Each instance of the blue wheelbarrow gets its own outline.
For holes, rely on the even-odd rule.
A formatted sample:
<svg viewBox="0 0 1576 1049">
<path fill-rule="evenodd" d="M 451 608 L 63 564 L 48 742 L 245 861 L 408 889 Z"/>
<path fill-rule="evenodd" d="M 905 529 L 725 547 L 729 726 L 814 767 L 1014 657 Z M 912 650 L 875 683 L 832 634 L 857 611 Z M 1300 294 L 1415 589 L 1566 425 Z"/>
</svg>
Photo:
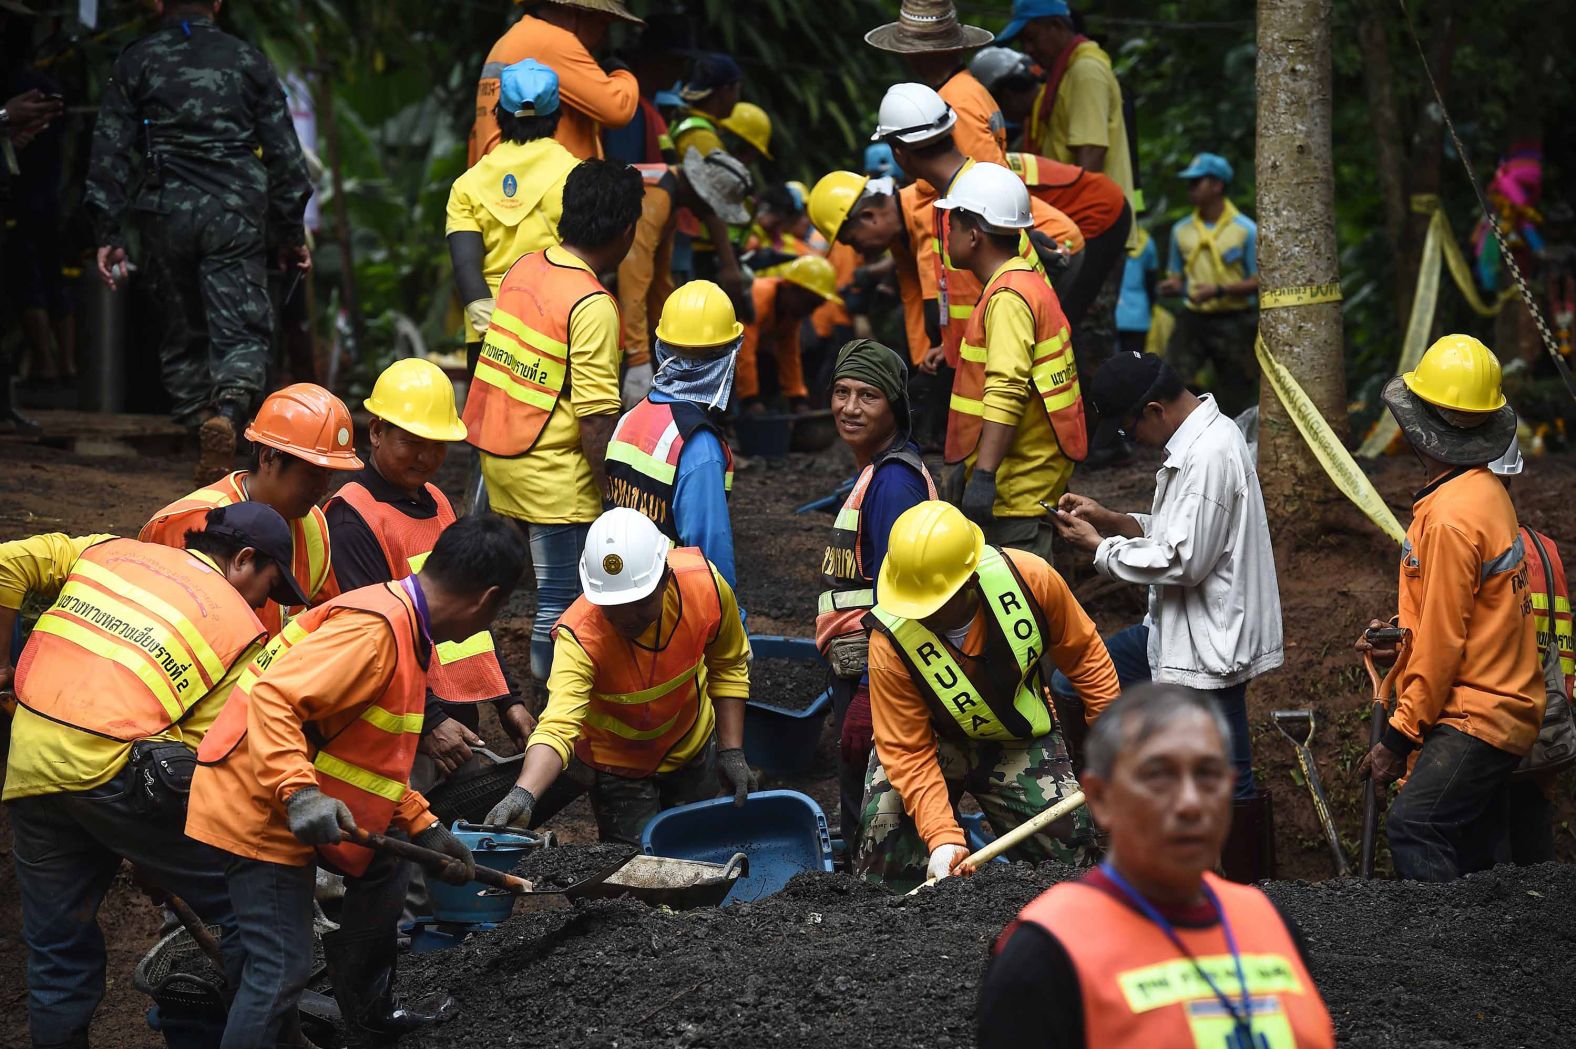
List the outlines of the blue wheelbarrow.
<svg viewBox="0 0 1576 1049">
<path fill-rule="evenodd" d="M 641 838 L 645 854 L 727 865 L 740 852 L 748 859 L 747 874 L 739 876 L 721 905 L 758 900 L 780 891 L 795 875 L 807 871 L 833 871 L 832 852 L 826 817 L 814 800 L 796 791 L 778 790 L 752 793 L 742 807 L 735 807 L 731 798 L 722 798 L 671 808 L 649 821 Z"/>
</svg>

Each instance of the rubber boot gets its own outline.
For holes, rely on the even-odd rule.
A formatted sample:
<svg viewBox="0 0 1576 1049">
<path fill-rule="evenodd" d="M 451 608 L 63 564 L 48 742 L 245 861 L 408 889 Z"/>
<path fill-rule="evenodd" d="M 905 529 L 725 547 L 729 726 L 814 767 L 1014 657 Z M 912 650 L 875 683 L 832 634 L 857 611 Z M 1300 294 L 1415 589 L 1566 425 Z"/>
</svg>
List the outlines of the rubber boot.
<svg viewBox="0 0 1576 1049">
<path fill-rule="evenodd" d="M 1272 795 L 1260 791 L 1254 797 L 1233 800 L 1232 824 L 1221 854 L 1221 870 L 1224 878 L 1241 883 L 1248 884 L 1276 877 Z"/>
<path fill-rule="evenodd" d="M 394 1045 L 400 1037 L 452 1018 L 457 1011 L 457 1004 L 447 995 L 436 996 L 421 1007 L 407 1007 L 393 994 L 396 954 L 388 931 L 371 930 L 349 934 L 342 931 L 324 934 L 323 939 L 325 956 L 350 1046 L 360 1049 L 383 1049 Z"/>
<path fill-rule="evenodd" d="M 200 457 L 194 473 L 195 481 L 199 487 L 211 484 L 227 475 L 233 468 L 238 442 L 247 424 L 247 407 L 238 400 L 227 399 L 221 401 L 215 414 L 203 423 L 199 430 Z"/>
</svg>

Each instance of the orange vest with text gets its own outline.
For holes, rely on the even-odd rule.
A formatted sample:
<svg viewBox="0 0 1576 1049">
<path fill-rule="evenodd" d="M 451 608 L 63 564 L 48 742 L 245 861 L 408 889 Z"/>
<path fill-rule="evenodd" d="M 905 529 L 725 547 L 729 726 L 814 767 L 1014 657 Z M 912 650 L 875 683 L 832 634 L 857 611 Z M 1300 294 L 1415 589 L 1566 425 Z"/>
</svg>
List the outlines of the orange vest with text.
<svg viewBox="0 0 1576 1049">
<path fill-rule="evenodd" d="M 80 555 L 53 605 L 39 619 L 16 665 L 14 692 L 20 705 L 50 720 L 123 743 L 154 736 L 181 722 L 265 633 L 256 615 L 221 572 L 186 551 L 125 539 L 112 539 L 91 546 Z"/>
<path fill-rule="evenodd" d="M 397 654 L 391 679 L 376 701 L 366 705 L 331 736 L 325 736 L 315 723 L 304 724 L 321 792 L 345 803 L 359 828 L 377 832 L 385 830 L 407 789 L 421 730 L 427 686 L 427 669 L 421 658 L 422 625 L 414 605 L 401 583 L 391 583 L 357 589 L 293 618 L 242 674 L 225 707 L 198 748 L 199 763 L 215 766 L 230 758 L 246 734 L 251 691 L 273 663 L 290 657 L 291 649 L 334 616 L 348 610 L 370 612 L 384 618 L 392 627 Z M 343 843 L 318 847 L 319 855 L 341 872 L 354 876 L 365 873 L 373 854 L 361 846 Z"/>
<path fill-rule="evenodd" d="M 710 563 L 695 547 L 671 549 L 667 561 L 679 593 L 679 613 L 669 638 L 652 650 L 620 635 L 595 605 L 582 596 L 562 615 L 553 632 L 566 631 L 579 643 L 597 669 L 582 733 L 575 746 L 576 757 L 593 768 L 627 778 L 643 778 L 655 772 L 669 752 L 690 732 L 700 715 L 706 647 L 716 638 L 721 622 L 721 603 Z"/>
<path fill-rule="evenodd" d="M 420 571 L 442 531 L 457 519 L 445 494 L 432 483 L 424 486 L 438 508 L 434 517 L 424 520 L 413 519 L 391 504 L 378 501 L 359 481 L 344 485 L 328 504 L 340 499 L 354 509 L 375 536 L 395 581 Z M 437 644 L 429 666 L 428 689 L 441 701 L 453 704 L 473 703 L 507 697 L 510 693 L 490 631 L 483 631 L 462 641 Z"/>
<path fill-rule="evenodd" d="M 243 486 L 247 471 L 237 471 L 161 509 L 143 527 L 138 536 L 139 541 L 183 549 L 185 531 L 205 529 L 208 510 L 249 500 Z M 314 602 L 327 600 L 338 593 L 331 576 L 331 548 L 326 518 L 321 509 L 314 505 L 306 516 L 288 521 L 293 539 L 292 573 L 304 591 Z M 296 606 L 282 607 L 270 600 L 256 613 L 270 637 L 277 636 L 283 623 L 303 610 Z"/>
<path fill-rule="evenodd" d="M 1066 951 L 1077 974 L 1082 998 L 1086 1046 L 1103 1048 L 1150 1047 L 1217 1049 L 1232 1044 L 1233 1022 L 1212 990 L 1163 932 L 1144 915 L 1102 889 L 1075 881 L 1055 885 L 1026 906 L 997 942 L 1002 945 L 1020 923 L 1036 924 L 1053 935 Z M 1235 884 L 1205 873 L 1204 878 L 1217 896 L 1236 941 L 1252 1001 L 1252 1028 L 1257 1044 L 1269 1049 L 1334 1049 L 1333 1023 L 1286 925 L 1267 897 L 1255 887 Z M 1177 927 L 1174 933 L 1235 1007 L 1243 994 L 1221 925 L 1202 929 Z"/>
<path fill-rule="evenodd" d="M 1082 396 L 1067 323 L 1056 295 L 1041 272 L 1022 269 L 1000 270 L 984 292 L 965 332 L 954 377 L 945 444 L 945 462 L 963 462 L 977 447 L 983 420 L 983 402 L 986 374 L 986 302 L 996 294 L 1016 294 L 1027 303 L 1035 319 L 1035 341 L 1031 354 L 1032 397 L 1040 401 L 1054 429 L 1063 454 L 1074 461 L 1083 461 L 1088 450 Z"/>
<path fill-rule="evenodd" d="M 1548 537 L 1523 526 L 1519 529 L 1525 542 L 1529 589 L 1541 665 L 1551 645 L 1557 645 L 1568 696 L 1576 685 L 1576 646 L 1573 642 L 1573 621 L 1566 574 L 1556 544 Z M 1542 559 L 1538 555 L 1539 546 L 1548 560 L 1551 577 L 1546 577 Z"/>
<path fill-rule="evenodd" d="M 595 275 L 581 268 L 553 263 L 545 250 L 524 255 L 512 265 L 500 284 L 496 305 L 467 394 L 463 417 L 469 433 L 468 443 L 494 456 L 515 457 L 528 453 L 538 439 L 568 382 L 569 322 L 575 306 L 591 296 L 608 294 Z"/>
</svg>

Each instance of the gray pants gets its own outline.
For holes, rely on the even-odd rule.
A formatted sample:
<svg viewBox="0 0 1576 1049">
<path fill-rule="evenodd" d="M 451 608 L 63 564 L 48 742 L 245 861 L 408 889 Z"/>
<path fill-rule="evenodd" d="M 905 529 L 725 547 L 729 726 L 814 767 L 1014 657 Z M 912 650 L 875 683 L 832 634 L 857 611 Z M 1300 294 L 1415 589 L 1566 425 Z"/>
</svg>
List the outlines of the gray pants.
<svg viewBox="0 0 1576 1049">
<path fill-rule="evenodd" d="M 642 778 L 627 778 L 592 769 L 574 756 L 565 771 L 544 795 L 533 816 L 533 826 L 544 823 L 582 794 L 589 794 L 601 841 L 621 842 L 638 846 L 646 824 L 663 810 L 716 797 L 720 791 L 716 763 L 717 743 L 714 735 L 696 759 L 679 769 Z"/>
</svg>

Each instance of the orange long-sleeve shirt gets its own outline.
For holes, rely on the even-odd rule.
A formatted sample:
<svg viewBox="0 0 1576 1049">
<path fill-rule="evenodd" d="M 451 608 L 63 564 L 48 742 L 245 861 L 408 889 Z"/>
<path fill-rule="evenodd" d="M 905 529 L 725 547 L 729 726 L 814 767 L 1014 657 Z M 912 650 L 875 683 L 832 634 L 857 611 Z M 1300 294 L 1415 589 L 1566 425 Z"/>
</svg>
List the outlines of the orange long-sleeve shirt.
<svg viewBox="0 0 1576 1049">
<path fill-rule="evenodd" d="M 751 286 L 756 318 L 754 322 L 745 326 L 735 380 L 736 392 L 741 399 L 757 396 L 760 391 L 758 360 L 760 353 L 771 353 L 776 363 L 778 387 L 784 397 L 803 398 L 808 396 L 803 376 L 800 336 L 801 318 L 780 318 L 776 308 L 777 294 L 784 279 L 776 277 L 763 277 L 755 280 Z"/>
<path fill-rule="evenodd" d="M 1419 492 L 1402 556 L 1399 586 L 1399 624 L 1412 632 L 1408 660 L 1398 676 L 1398 701 L 1387 740 L 1398 745 L 1397 733 L 1415 746 L 1432 727 L 1445 724 L 1510 753 L 1526 754 L 1542 723 L 1545 699 L 1528 582 L 1527 557 L 1536 555 L 1521 548 L 1515 511 L 1501 482 L 1483 466 L 1450 473 Z"/>
<path fill-rule="evenodd" d="M 959 69 L 936 91 L 958 115 L 953 130 L 954 139 L 961 152 L 977 161 L 1005 165 L 1007 140 L 1005 120 L 994 97 L 967 69 Z"/>
<path fill-rule="evenodd" d="M 501 141 L 494 111 L 500 92 L 500 76 L 505 67 L 530 57 L 552 68 L 558 77 L 562 112 L 554 138 L 579 159 L 601 158 L 600 126 L 623 127 L 633 118 L 639 103 L 639 85 L 633 74 L 623 69 L 607 74 L 573 33 L 527 14 L 506 32 L 489 51 L 477 88 L 476 112 L 470 138 L 468 164 L 473 165 Z"/>
<path fill-rule="evenodd" d="M 297 791 L 318 783 L 303 725 L 310 721 L 329 739 L 362 715 L 379 698 L 392 679 L 398 644 L 388 621 L 372 612 L 346 611 L 332 617 L 289 650 L 252 688 L 246 734 L 229 758 L 216 766 L 199 766 L 193 780 L 186 827 L 187 835 L 242 857 L 289 865 L 312 863 L 315 850 L 295 838 L 286 824 L 285 802 Z M 423 796 L 409 788 L 396 807 L 394 824 L 413 834 L 434 821 Z"/>
<path fill-rule="evenodd" d="M 891 640 L 878 630 L 870 638 L 869 659 L 871 710 L 875 747 L 888 780 L 892 783 L 930 850 L 944 844 L 966 844 L 965 834 L 955 820 L 947 786 L 937 761 L 937 742 L 930 711 Z M 1092 721 L 1121 691 L 1113 664 L 1091 618 L 1078 604 L 1063 578 L 1043 558 L 1010 548 L 1004 552 L 1023 579 L 1029 596 L 1042 610 L 1051 635 L 1045 639 L 1054 664 L 1066 674 L 1084 701 L 1087 720 Z M 960 651 L 959 667 L 975 681 L 986 639 L 985 611 L 975 617 Z"/>
<path fill-rule="evenodd" d="M 673 205 L 674 176 L 671 172 L 662 181 L 645 185 L 641 215 L 632 248 L 618 267 L 617 295 L 622 327 L 621 339 L 625 365 L 632 366 L 651 361 L 651 332 L 673 287 L 671 267 L 677 218 Z"/>
</svg>

